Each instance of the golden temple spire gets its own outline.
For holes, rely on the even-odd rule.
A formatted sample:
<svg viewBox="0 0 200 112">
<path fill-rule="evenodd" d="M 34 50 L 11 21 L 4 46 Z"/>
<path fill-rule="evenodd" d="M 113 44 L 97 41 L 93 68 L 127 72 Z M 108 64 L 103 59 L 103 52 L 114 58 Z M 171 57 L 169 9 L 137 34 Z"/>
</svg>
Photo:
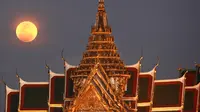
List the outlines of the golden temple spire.
<svg viewBox="0 0 200 112">
<path fill-rule="evenodd" d="M 104 0 L 99 0 L 98 9 L 98 11 L 105 11 L 105 7 Z"/>
<path fill-rule="evenodd" d="M 112 31 L 111 32 L 111 28 L 108 24 L 107 14 L 105 8 L 104 0 L 98 0 L 98 4 L 96 16 L 96 21 L 91 30 L 91 35 L 89 38 L 88 44 L 86 50 L 83 54 L 82 60 L 81 61 L 79 65 L 76 69 L 76 71 L 72 74 L 75 75 L 80 76 L 84 76 L 89 74 L 91 69 L 94 65 L 98 63 L 102 65 L 105 70 L 107 74 L 123 74 L 126 69 L 124 63 L 120 58 L 120 56 L 118 52 L 117 53 L 117 48 L 114 42 L 114 36 L 111 35 Z"/>
<path fill-rule="evenodd" d="M 104 0 L 99 0 L 98 6 L 98 10 L 96 16 L 96 20 L 95 24 L 92 28 L 92 34 L 94 34 L 98 32 L 99 33 L 100 32 L 104 34 L 104 33 L 109 34 L 111 33 L 111 29 L 108 25 L 107 14 L 106 15 Z"/>
</svg>

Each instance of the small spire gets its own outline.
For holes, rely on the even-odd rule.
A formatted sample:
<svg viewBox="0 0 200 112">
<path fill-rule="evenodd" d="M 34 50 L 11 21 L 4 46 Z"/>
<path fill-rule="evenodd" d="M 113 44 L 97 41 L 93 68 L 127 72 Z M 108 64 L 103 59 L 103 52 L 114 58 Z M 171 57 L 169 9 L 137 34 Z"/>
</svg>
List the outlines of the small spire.
<svg viewBox="0 0 200 112">
<path fill-rule="evenodd" d="M 48 75 L 50 72 L 50 68 L 48 64 L 46 63 L 46 59 L 45 62 L 45 67 L 48 71 Z"/>
<path fill-rule="evenodd" d="M 160 59 L 157 55 L 157 63 L 154 68 L 155 74 L 156 72 L 156 70 L 160 63 Z"/>
<path fill-rule="evenodd" d="M 98 11 L 105 11 L 105 9 L 104 0 L 99 0 L 98 9 Z"/>
<path fill-rule="evenodd" d="M 96 16 L 96 21 L 94 26 L 93 27 L 92 32 L 104 32 L 111 33 L 111 29 L 108 25 L 107 14 L 106 15 L 104 0 L 99 0 L 98 6 L 98 10 Z"/>
<path fill-rule="evenodd" d="M 159 66 L 160 62 L 160 59 L 158 55 L 157 58 L 157 62 L 156 66 Z"/>
<path fill-rule="evenodd" d="M 140 60 L 144 59 L 143 58 L 143 46 L 141 49 L 141 56 Z M 143 67 L 141 63 L 140 62 L 140 67 L 141 71 L 143 71 Z"/>
<path fill-rule="evenodd" d="M 17 68 L 16 69 L 16 78 L 17 76 L 19 83 L 20 81 L 20 77 L 18 73 Z"/>
<path fill-rule="evenodd" d="M 0 83 L 3 83 L 6 87 L 6 84 L 3 78 L 3 75 L 2 78 L 0 81 Z"/>
<path fill-rule="evenodd" d="M 65 61 L 64 54 L 63 56 L 64 49 L 64 47 L 61 52 L 61 57 L 63 61 Z"/>
</svg>

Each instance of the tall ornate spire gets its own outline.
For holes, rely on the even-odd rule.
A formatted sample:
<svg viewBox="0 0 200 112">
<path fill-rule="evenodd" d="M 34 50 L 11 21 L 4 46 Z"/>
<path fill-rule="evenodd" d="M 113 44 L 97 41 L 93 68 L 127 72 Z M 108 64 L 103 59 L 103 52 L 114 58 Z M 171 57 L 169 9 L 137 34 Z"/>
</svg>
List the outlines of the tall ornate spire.
<svg viewBox="0 0 200 112">
<path fill-rule="evenodd" d="M 117 50 L 117 48 L 114 42 L 114 38 L 111 34 L 111 28 L 108 24 L 107 15 L 105 9 L 104 0 L 99 0 L 98 5 L 98 10 L 96 14 L 96 21 L 94 26 L 92 26 L 91 35 L 88 42 L 86 50 L 83 54 L 83 57 L 80 63 L 70 77 L 71 77 L 74 83 L 74 87 L 76 92 L 77 93 L 82 86 L 94 67 L 97 64 L 101 65 L 105 71 L 105 72 L 108 76 L 110 78 L 114 80 L 118 80 L 118 79 L 122 80 L 126 82 L 130 75 L 127 70 L 124 63 L 120 58 L 120 56 Z M 117 86 L 112 88 L 119 88 L 120 85 Z M 120 91 L 121 90 L 117 89 L 118 90 Z"/>
<path fill-rule="evenodd" d="M 99 0 L 98 9 L 98 11 L 102 10 L 100 11 L 105 11 L 105 9 L 104 0 Z"/>
<path fill-rule="evenodd" d="M 99 0 L 98 6 L 98 10 L 96 16 L 96 21 L 94 26 L 92 26 L 92 29 L 91 33 L 94 34 L 111 34 L 111 29 L 108 24 L 107 14 L 105 10 L 105 7 L 104 0 Z"/>
</svg>

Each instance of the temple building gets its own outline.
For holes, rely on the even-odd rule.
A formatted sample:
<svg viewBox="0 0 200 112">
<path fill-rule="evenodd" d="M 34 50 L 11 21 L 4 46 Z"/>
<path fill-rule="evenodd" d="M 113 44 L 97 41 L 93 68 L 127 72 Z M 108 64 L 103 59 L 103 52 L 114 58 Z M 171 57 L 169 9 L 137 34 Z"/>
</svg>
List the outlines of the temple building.
<svg viewBox="0 0 200 112">
<path fill-rule="evenodd" d="M 194 69 L 190 69 L 180 68 L 177 72 L 181 75 L 175 79 L 156 80 L 156 69 L 159 65 L 159 59 L 157 64 L 153 67 L 151 71 L 141 72 L 140 68 L 142 65 L 141 61 L 143 57 L 138 58 L 135 64 L 127 65 L 121 59 L 112 34 L 112 28 L 109 26 L 107 14 L 105 8 L 104 0 L 99 0 L 98 5 L 98 9 L 96 15 L 96 22 L 91 28 L 91 34 L 88 40 L 88 43 L 79 65 L 74 66 L 69 64 L 62 55 L 62 59 L 64 63 L 64 73 L 55 73 L 47 64 L 46 66 L 49 77 L 48 82 L 28 82 L 21 78 L 20 74 L 16 74 L 19 81 L 19 90 L 11 89 L 2 79 L 2 82 L 5 86 L 6 97 L 5 106 L 5 112 L 198 112 L 200 109 L 200 98 L 199 100 L 200 88 L 200 65 L 196 64 Z"/>
</svg>

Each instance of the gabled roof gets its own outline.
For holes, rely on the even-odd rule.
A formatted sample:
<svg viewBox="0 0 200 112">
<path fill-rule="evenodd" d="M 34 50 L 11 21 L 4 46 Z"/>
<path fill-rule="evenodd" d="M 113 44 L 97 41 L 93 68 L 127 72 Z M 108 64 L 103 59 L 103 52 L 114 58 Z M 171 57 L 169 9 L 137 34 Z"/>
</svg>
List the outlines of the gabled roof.
<svg viewBox="0 0 200 112">
<path fill-rule="evenodd" d="M 182 110 L 189 112 L 194 112 L 198 111 L 199 101 L 199 94 L 200 90 L 199 92 L 200 84 L 200 83 L 198 84 L 197 84 L 193 86 L 189 86 L 185 87 L 185 94 L 184 105 L 184 109 Z"/>
<path fill-rule="evenodd" d="M 64 76 L 64 73 L 56 73 L 51 70 L 49 70 L 50 79 L 51 78 L 52 78 L 56 76 Z"/>
<path fill-rule="evenodd" d="M 3 79 L 3 77 L 1 81 L 0 79 L 0 85 L 1 83 L 4 84 L 5 88 L 5 106 L 4 111 L 7 112 L 17 112 L 18 111 L 19 99 L 19 90 L 13 89 L 7 86 L 7 85 Z"/>
<path fill-rule="evenodd" d="M 156 70 L 159 65 L 159 63 L 157 63 L 151 71 L 147 72 L 141 72 L 140 75 L 150 75 L 155 78 L 156 72 Z"/>
<path fill-rule="evenodd" d="M 62 107 L 63 102 L 64 88 L 65 82 L 65 78 L 64 74 L 58 73 L 56 73 L 51 70 L 49 70 L 49 101 L 48 103 L 49 107 Z"/>
<path fill-rule="evenodd" d="M 138 94 L 137 90 L 138 91 L 137 87 L 138 89 L 138 81 L 141 64 L 141 60 L 142 62 L 143 57 L 140 57 L 140 58 L 136 64 L 130 65 L 126 65 L 126 68 L 127 70 L 130 74 L 130 78 L 128 80 L 126 88 L 125 94 L 123 99 L 126 101 L 128 100 L 131 101 L 129 100 L 134 101 L 132 100 L 137 101 L 138 97 L 138 96 L 137 92 Z"/>
<path fill-rule="evenodd" d="M 17 112 L 19 103 L 19 90 L 12 89 L 6 85 L 5 84 L 6 89 L 5 87 L 6 91 L 6 98 L 5 111 L 8 112 Z"/>
<path fill-rule="evenodd" d="M 139 69 L 141 66 L 141 62 L 143 58 L 144 57 L 140 57 L 140 58 L 137 63 L 130 65 L 126 65 L 126 67 L 134 68 Z"/>
<path fill-rule="evenodd" d="M 167 79 L 155 80 L 155 83 L 159 83 L 170 82 L 175 82 L 173 81 L 177 82 L 175 81 L 185 83 L 185 75 L 188 73 L 186 72 L 182 77 L 174 79 Z"/>
<path fill-rule="evenodd" d="M 73 81 L 71 77 L 72 72 L 76 71 L 75 70 L 75 68 L 69 68 L 69 69 L 65 71 L 65 86 L 64 93 L 65 97 L 64 101 L 66 101 L 70 100 L 71 102 L 73 95 L 74 97 L 74 85 Z"/>
<path fill-rule="evenodd" d="M 165 111 L 171 111 L 182 110 L 183 108 L 183 103 L 182 103 L 184 100 L 184 96 L 185 88 L 184 90 L 185 84 L 185 76 L 184 74 L 181 78 L 173 79 L 159 80 L 155 80 L 154 96 L 153 101 L 153 108 L 152 110 L 156 112 L 157 110 L 158 112 Z"/>
<path fill-rule="evenodd" d="M 183 76 L 185 73 L 186 81 L 186 86 L 193 86 L 197 84 L 198 83 L 198 79 L 200 76 L 197 75 L 197 69 L 191 69 L 179 68 L 179 72 L 180 76 Z"/>
<path fill-rule="evenodd" d="M 182 76 L 183 75 L 184 75 L 186 71 L 191 72 L 196 72 L 196 69 L 189 69 L 183 68 L 179 68 L 178 70 Z"/>
<path fill-rule="evenodd" d="M 64 64 L 66 72 L 69 68 L 73 68 L 77 67 L 77 66 L 69 64 L 66 60 L 64 60 Z"/>
<path fill-rule="evenodd" d="M 136 104 L 140 107 L 142 107 L 151 106 L 152 104 L 154 89 L 154 83 L 156 72 L 156 68 L 157 68 L 159 64 L 156 64 L 152 70 L 148 72 L 141 72 L 139 75 L 139 87 L 138 94 L 139 92 L 138 97 L 138 104 Z"/>
<path fill-rule="evenodd" d="M 63 55 L 64 51 L 64 48 L 61 53 L 62 60 L 64 61 L 64 67 L 66 72 L 69 68 L 73 68 L 76 67 L 76 66 L 69 64 L 66 60 Z"/>
<path fill-rule="evenodd" d="M 47 82 L 28 82 L 23 80 L 18 76 L 19 81 L 20 85 L 19 103 L 19 106 L 18 111 L 21 112 L 36 112 L 34 111 L 41 112 L 47 112 L 48 108 L 48 104 L 49 88 L 49 83 Z"/>
<path fill-rule="evenodd" d="M 85 83 L 82 88 L 79 92 L 77 96 L 74 101 L 74 107 L 75 109 L 78 104 L 77 104 L 82 96 L 87 94 L 84 94 L 92 87 L 93 90 L 95 90 L 97 96 L 101 98 L 102 102 L 106 103 L 107 106 L 112 107 L 116 110 L 121 111 L 121 109 L 124 110 L 124 108 L 120 102 L 118 102 L 117 96 L 115 96 L 114 92 L 113 92 L 111 87 L 109 83 L 110 83 L 109 79 L 106 73 L 103 68 L 100 64 L 96 64 L 93 69 L 92 69 L 90 74 L 85 82 Z M 85 95 L 84 97 L 86 97 Z"/>
</svg>

